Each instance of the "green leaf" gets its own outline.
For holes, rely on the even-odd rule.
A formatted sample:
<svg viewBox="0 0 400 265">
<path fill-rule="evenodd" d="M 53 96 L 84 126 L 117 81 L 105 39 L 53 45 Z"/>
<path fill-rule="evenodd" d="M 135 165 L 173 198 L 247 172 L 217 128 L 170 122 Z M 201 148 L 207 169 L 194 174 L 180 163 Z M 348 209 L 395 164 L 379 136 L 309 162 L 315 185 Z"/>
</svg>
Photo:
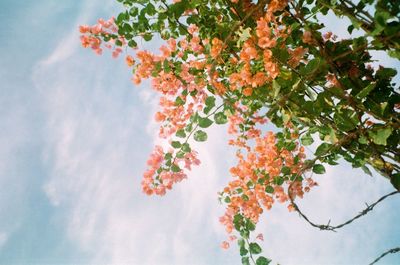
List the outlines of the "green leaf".
<svg viewBox="0 0 400 265">
<path fill-rule="evenodd" d="M 370 83 L 370 84 L 360 91 L 356 96 L 356 98 L 361 99 L 365 98 L 376 86 L 376 83 Z"/>
<path fill-rule="evenodd" d="M 137 44 L 135 40 L 131 39 L 130 41 L 129 39 L 128 46 L 132 48 L 138 47 L 137 46 Z"/>
<path fill-rule="evenodd" d="M 241 43 L 245 42 L 247 39 L 251 37 L 251 29 L 250 27 L 243 29 L 243 27 L 240 27 L 239 31 L 236 33 L 239 37 L 237 42 L 237 46 L 240 47 Z"/>
<path fill-rule="evenodd" d="M 332 145 L 327 143 L 323 143 L 319 146 L 318 147 L 315 152 L 315 156 L 319 156 L 327 154 L 327 153 L 330 149 Z"/>
<path fill-rule="evenodd" d="M 120 40 L 116 40 L 115 43 L 117 46 L 122 46 L 122 41 Z"/>
<path fill-rule="evenodd" d="M 174 164 L 171 166 L 171 171 L 176 173 L 181 171 L 180 167 L 178 165 Z"/>
<path fill-rule="evenodd" d="M 337 143 L 338 141 L 337 137 L 333 128 L 329 127 L 329 135 L 326 136 L 324 140 L 326 141 L 330 141 L 333 144 Z"/>
<path fill-rule="evenodd" d="M 258 257 L 256 261 L 256 265 L 266 265 L 270 264 L 271 260 L 268 259 L 262 256 L 261 256 L 259 257 Z"/>
<path fill-rule="evenodd" d="M 250 231 L 254 231 L 256 227 L 254 223 L 252 221 L 248 220 L 247 225 L 247 229 Z"/>
<path fill-rule="evenodd" d="M 281 87 L 279 83 L 274 79 L 272 84 L 273 92 L 273 97 L 276 98 L 277 98 L 277 97 L 279 94 Z"/>
<path fill-rule="evenodd" d="M 357 127 L 359 120 L 358 122 L 357 112 L 347 109 L 343 109 L 336 112 L 335 111 L 334 117 L 334 121 L 338 128 L 345 131 L 349 131 L 354 129 Z"/>
<path fill-rule="evenodd" d="M 146 13 L 150 16 L 152 16 L 156 14 L 157 12 L 153 4 L 149 3 L 145 9 L 146 9 Z"/>
<path fill-rule="evenodd" d="M 364 172 L 365 173 L 371 176 L 372 176 L 372 174 L 370 170 L 367 166 L 363 165 L 362 164 L 361 168 Z"/>
<path fill-rule="evenodd" d="M 241 261 L 243 265 L 250 265 L 249 257 L 242 257 Z"/>
<path fill-rule="evenodd" d="M 238 240 L 238 246 L 240 247 L 244 247 L 245 245 L 245 240 L 241 238 L 239 239 Z"/>
<path fill-rule="evenodd" d="M 240 232 L 240 236 L 244 238 L 248 239 L 250 235 L 250 232 L 247 230 L 241 230 Z"/>
<path fill-rule="evenodd" d="M 166 153 L 164 157 L 166 161 L 167 160 L 171 160 L 172 158 L 172 154 L 170 153 Z"/>
<path fill-rule="evenodd" d="M 399 191 L 400 191 L 400 175 L 398 172 L 397 174 L 393 174 L 391 178 L 391 182 L 394 187 Z"/>
<path fill-rule="evenodd" d="M 353 25 L 349 25 L 351 26 L 348 26 L 347 30 L 351 35 L 354 29 L 354 26 Z"/>
<path fill-rule="evenodd" d="M 249 246 L 250 252 L 253 254 L 260 254 L 262 250 L 260 246 L 256 243 L 250 243 Z"/>
<path fill-rule="evenodd" d="M 301 140 L 302 145 L 306 146 L 311 145 L 314 141 L 310 133 L 306 133 L 305 135 L 301 137 L 300 142 Z"/>
<path fill-rule="evenodd" d="M 205 101 L 205 105 L 210 108 L 213 108 L 215 106 L 215 102 L 216 100 L 214 96 L 211 96 L 207 97 Z"/>
<path fill-rule="evenodd" d="M 208 137 L 206 132 L 202 131 L 203 130 L 199 130 L 194 133 L 194 137 L 195 141 L 202 142 L 206 141 Z"/>
<path fill-rule="evenodd" d="M 180 151 L 176 154 L 177 159 L 178 158 L 184 158 L 185 154 L 185 151 L 184 153 L 182 150 Z"/>
<path fill-rule="evenodd" d="M 197 112 L 190 117 L 190 122 L 193 123 L 197 122 L 199 117 L 198 113 Z M 191 129 L 187 129 L 193 125 L 191 124 L 189 124 L 188 126 L 187 124 L 186 131 L 191 131 Z"/>
<path fill-rule="evenodd" d="M 284 178 L 282 177 L 275 177 L 274 181 L 276 185 L 277 185 L 281 186 L 284 182 Z"/>
<path fill-rule="evenodd" d="M 325 167 L 321 164 L 315 164 L 313 167 L 313 172 L 317 174 L 324 174 L 326 172 Z"/>
<path fill-rule="evenodd" d="M 191 149 L 189 144 L 188 143 L 184 143 L 181 148 L 183 152 L 187 153 L 191 152 Z"/>
<path fill-rule="evenodd" d="M 203 109 L 204 114 L 207 114 L 213 109 L 207 106 Z"/>
<path fill-rule="evenodd" d="M 216 113 L 214 116 L 214 119 L 217 125 L 218 124 L 226 124 L 228 121 L 227 116 L 222 112 L 218 112 L 220 113 Z"/>
<path fill-rule="evenodd" d="M 207 128 L 212 125 L 213 121 L 211 119 L 207 118 L 201 118 L 200 116 L 199 121 L 199 126 L 202 128 Z"/>
<path fill-rule="evenodd" d="M 362 135 L 358 138 L 358 142 L 362 144 L 368 144 L 368 139 L 364 136 Z"/>
<path fill-rule="evenodd" d="M 289 151 L 293 151 L 296 147 L 296 143 L 292 141 L 290 142 L 286 142 L 285 144 L 285 148 Z"/>
<path fill-rule="evenodd" d="M 282 174 L 287 175 L 289 175 L 291 173 L 291 169 L 289 167 L 285 166 L 281 169 Z"/>
<path fill-rule="evenodd" d="M 184 130 L 182 129 L 181 129 L 177 131 L 176 134 L 177 137 L 184 138 L 186 137 L 186 134 Z"/>
<path fill-rule="evenodd" d="M 152 40 L 153 35 L 150 33 L 146 33 L 143 35 L 143 39 L 146 41 L 148 41 Z"/>
<path fill-rule="evenodd" d="M 163 67 L 165 72 L 168 73 L 171 71 L 171 68 L 168 60 L 164 60 L 163 63 Z"/>
<path fill-rule="evenodd" d="M 388 53 L 389 56 L 400 60 L 400 51 L 398 50 L 389 50 Z"/>
<path fill-rule="evenodd" d="M 313 73 L 320 67 L 321 61 L 319 58 L 314 58 L 316 59 L 311 60 L 306 66 L 302 72 L 306 75 L 309 75 Z"/>
<path fill-rule="evenodd" d="M 397 73 L 396 69 L 390 68 L 386 68 L 382 67 L 377 70 L 376 75 L 379 79 L 392 79 Z"/>
<path fill-rule="evenodd" d="M 178 141 L 172 141 L 171 143 L 172 147 L 176 148 L 180 148 L 181 147 L 181 143 Z"/>
<path fill-rule="evenodd" d="M 136 7 L 132 7 L 129 12 L 129 14 L 133 17 L 137 16 L 138 14 L 139 9 Z"/>
<path fill-rule="evenodd" d="M 177 106 L 181 106 L 185 104 L 185 101 L 179 96 L 178 96 L 175 101 L 175 105 Z"/>
<path fill-rule="evenodd" d="M 268 186 L 265 188 L 265 192 L 270 193 L 270 194 L 274 193 L 274 188 L 272 186 Z"/>
<path fill-rule="evenodd" d="M 240 255 L 243 256 L 247 255 L 248 251 L 243 245 L 241 248 L 240 246 Z"/>
<path fill-rule="evenodd" d="M 372 130 L 368 132 L 369 135 L 374 143 L 380 145 L 387 145 L 387 141 L 386 141 L 388 138 L 392 133 L 392 128 L 383 128 L 376 130 Z"/>
</svg>

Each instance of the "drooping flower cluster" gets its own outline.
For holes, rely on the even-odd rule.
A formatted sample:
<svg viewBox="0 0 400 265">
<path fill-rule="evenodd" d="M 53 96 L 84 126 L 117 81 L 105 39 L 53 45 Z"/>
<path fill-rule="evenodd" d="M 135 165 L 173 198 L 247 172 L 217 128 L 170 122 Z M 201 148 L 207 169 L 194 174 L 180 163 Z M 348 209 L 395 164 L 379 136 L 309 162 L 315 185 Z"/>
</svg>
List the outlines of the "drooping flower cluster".
<svg viewBox="0 0 400 265">
<path fill-rule="evenodd" d="M 161 146 L 156 146 L 153 152 L 147 162 L 148 167 L 149 167 L 143 176 L 142 185 L 143 192 L 149 195 L 155 194 L 158 195 L 165 195 L 167 190 L 171 190 L 174 184 L 180 182 L 184 179 L 187 178 L 187 174 L 183 171 L 175 172 L 163 167 L 167 157 L 172 157 L 174 151 L 169 149 L 169 152 L 165 152 Z M 197 157 L 197 152 L 193 151 L 187 153 L 181 158 L 176 158 L 172 163 L 172 165 L 178 166 L 183 164 L 184 168 L 190 170 L 192 165 L 199 165 L 200 163 Z"/>
<path fill-rule="evenodd" d="M 115 36 L 118 31 L 114 18 L 111 18 L 108 20 L 99 19 L 97 24 L 93 25 L 94 26 L 83 25 L 79 27 L 80 33 L 82 34 L 80 38 L 81 40 L 82 46 L 86 48 L 89 47 L 94 50 L 97 54 L 101 55 L 104 47 L 113 50 L 112 55 L 115 59 L 122 51 L 121 47 L 115 47 L 115 42 L 120 41 L 123 45 L 126 42 L 124 38 L 120 36 L 114 38 L 110 38 L 110 36 Z M 103 43 L 102 39 L 109 38 L 109 41 Z"/>
<path fill-rule="evenodd" d="M 287 202 L 289 198 L 289 192 L 293 199 L 297 196 L 302 198 L 304 193 L 317 184 L 310 178 L 303 179 L 303 162 L 305 157 L 304 148 L 300 146 L 296 140 L 298 136 L 294 133 L 291 134 L 291 139 L 295 145 L 290 145 L 286 147 L 279 146 L 276 134 L 271 131 L 265 132 L 258 129 L 253 126 L 243 133 L 238 135 L 239 129 L 235 128 L 241 124 L 239 116 L 241 115 L 237 114 L 230 117 L 230 133 L 236 134 L 236 139 L 230 140 L 230 144 L 239 148 L 236 155 L 238 159 L 238 164 L 229 170 L 233 178 L 224 189 L 220 196 L 227 204 L 227 208 L 225 214 L 220 218 L 220 222 L 225 226 L 227 232 L 231 233 L 234 227 L 233 220 L 235 215 L 239 213 L 250 220 L 254 223 L 258 222 L 260 215 L 265 210 L 269 210 L 275 201 L 282 203 Z M 253 125 L 260 124 L 264 124 L 267 120 L 256 117 L 253 121 Z M 289 203 L 288 207 L 291 211 L 294 207 Z M 286 192 L 285 187 L 289 189 Z"/>
</svg>

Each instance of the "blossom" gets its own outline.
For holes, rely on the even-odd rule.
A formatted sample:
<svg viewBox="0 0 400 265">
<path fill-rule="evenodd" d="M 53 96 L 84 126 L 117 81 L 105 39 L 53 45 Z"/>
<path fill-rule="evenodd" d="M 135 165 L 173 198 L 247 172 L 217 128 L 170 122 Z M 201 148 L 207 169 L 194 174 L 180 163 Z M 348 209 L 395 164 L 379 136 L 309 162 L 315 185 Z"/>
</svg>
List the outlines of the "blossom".
<svg viewBox="0 0 400 265">
<path fill-rule="evenodd" d="M 132 56 L 128 55 L 127 55 L 125 59 L 126 64 L 130 67 L 132 67 L 135 63 L 135 61 Z"/>
<path fill-rule="evenodd" d="M 213 38 L 211 44 L 212 44 L 211 51 L 210 53 L 212 58 L 214 58 L 214 59 L 218 57 L 223 48 L 223 42 L 217 38 Z"/>
<path fill-rule="evenodd" d="M 290 58 L 288 62 L 288 65 L 294 68 L 296 68 L 300 63 L 304 56 L 308 51 L 308 49 L 301 46 L 299 47 L 294 48 L 296 49 L 291 49 L 287 50 L 289 51 Z"/>
<path fill-rule="evenodd" d="M 225 249 L 225 250 L 229 248 L 230 246 L 229 242 L 225 241 L 224 240 L 221 244 L 221 248 Z"/>
</svg>

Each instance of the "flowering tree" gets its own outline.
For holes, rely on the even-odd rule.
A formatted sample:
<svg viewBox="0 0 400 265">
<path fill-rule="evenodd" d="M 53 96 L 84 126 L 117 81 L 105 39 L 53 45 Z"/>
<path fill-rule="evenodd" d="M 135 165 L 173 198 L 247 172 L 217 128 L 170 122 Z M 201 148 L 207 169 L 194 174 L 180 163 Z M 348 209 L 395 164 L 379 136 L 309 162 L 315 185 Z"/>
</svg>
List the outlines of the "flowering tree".
<svg viewBox="0 0 400 265">
<path fill-rule="evenodd" d="M 113 58 L 124 52 L 126 63 L 132 68 L 134 84 L 138 84 L 144 79 L 151 79 L 153 88 L 160 93 L 160 111 L 155 114 L 156 121 L 160 123 L 159 137 L 169 140 L 170 149 L 156 146 L 148 161 L 148 170 L 143 174 L 142 188 L 147 195 L 163 195 L 176 184 L 186 178 L 192 166 L 200 163 L 197 152 L 190 145 L 191 141 L 203 142 L 207 140 L 207 128 L 215 124 L 229 124 L 228 132 L 231 136 L 227 143 L 237 148 L 237 164 L 230 169 L 231 178 L 224 189 L 219 193 L 220 199 L 226 206 L 226 212 L 220 219 L 228 234 L 228 239 L 222 243 L 222 248 L 228 248 L 230 243 L 237 240 L 243 264 L 268 264 L 270 260 L 261 255 L 262 249 L 255 241 L 263 238 L 262 234 L 251 237 L 262 213 L 272 207 L 275 202 L 286 203 L 289 211 L 296 211 L 311 225 L 324 230 L 337 230 L 370 211 L 382 200 L 399 192 L 400 188 L 400 94 L 392 80 L 397 74 L 396 70 L 382 66 L 373 68 L 370 51 L 383 51 L 393 58 L 400 59 L 400 2 L 385 0 L 257 0 L 173 0 L 119 0 L 126 9 L 117 16 L 107 21 L 100 19 L 95 26 L 80 26 L 82 46 L 91 48 L 100 55 L 104 48 L 111 49 Z M 317 184 L 312 178 L 313 174 L 325 174 L 325 165 L 336 165 L 340 163 L 348 163 L 370 175 L 372 170 L 387 178 L 396 190 L 381 198 L 352 219 L 337 226 L 316 224 L 303 214 L 296 201 Z M 350 34 L 356 30 L 358 38 L 340 39 L 332 33 L 319 21 L 320 15 L 325 15 L 330 11 L 341 18 L 346 16 L 351 22 L 347 29 Z M 164 42 L 158 54 L 138 49 L 137 40 L 152 41 L 154 37 Z M 305 147 L 314 143 L 318 147 L 306 155 Z M 268 122 L 275 126 L 274 131 L 267 131 L 264 124 Z M 396 248 L 381 255 L 400 251 Z"/>
</svg>

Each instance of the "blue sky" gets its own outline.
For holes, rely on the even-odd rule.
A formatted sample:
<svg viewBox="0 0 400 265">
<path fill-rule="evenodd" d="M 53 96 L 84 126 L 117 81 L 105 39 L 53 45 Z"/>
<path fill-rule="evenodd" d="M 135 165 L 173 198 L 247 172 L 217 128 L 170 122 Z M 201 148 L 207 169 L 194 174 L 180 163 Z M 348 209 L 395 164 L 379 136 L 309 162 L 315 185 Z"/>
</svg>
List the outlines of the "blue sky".
<svg viewBox="0 0 400 265">
<path fill-rule="evenodd" d="M 211 128 L 208 143 L 197 146 L 203 164 L 192 172 L 191 176 L 165 197 L 147 197 L 141 193 L 140 182 L 147 158 L 156 140 L 157 128 L 152 119 L 158 102 L 148 82 L 135 88 L 130 81 L 129 70 L 122 60 L 111 59 L 110 53 L 99 56 L 79 46 L 78 24 L 91 24 L 101 17 L 107 18 L 116 14 L 121 7 L 113 1 L 62 1 L 50 0 L 22 1 L 2 0 L 0 4 L 0 42 L 2 46 L 0 53 L 0 202 L 0 264 L 238 264 L 240 260 L 235 247 L 225 252 L 218 247 L 225 238 L 224 228 L 217 222 L 224 209 L 217 203 L 217 193 L 228 180 L 228 169 L 234 162 L 233 151 L 224 145 L 226 135 L 224 127 Z M 258 230 L 264 233 L 266 255 L 283 264 L 366 264 L 386 249 L 400 245 L 399 214 L 396 210 L 400 202 L 399 195 L 385 202 L 368 216 L 336 233 L 318 231 L 310 227 L 294 213 L 288 213 L 285 206 L 278 206 L 264 215 Z M 364 202 L 371 202 L 393 189 L 381 176 L 369 177 L 346 166 L 327 169 L 327 174 L 316 179 L 321 185 L 309 194 L 300 204 L 316 221 L 327 222 L 331 217 L 334 224 L 350 217 L 363 208 Z M 384 259 L 380 264 L 400 264 L 400 255 L 393 255 Z M 398 62 L 384 58 L 392 66 L 399 68 Z"/>
</svg>

